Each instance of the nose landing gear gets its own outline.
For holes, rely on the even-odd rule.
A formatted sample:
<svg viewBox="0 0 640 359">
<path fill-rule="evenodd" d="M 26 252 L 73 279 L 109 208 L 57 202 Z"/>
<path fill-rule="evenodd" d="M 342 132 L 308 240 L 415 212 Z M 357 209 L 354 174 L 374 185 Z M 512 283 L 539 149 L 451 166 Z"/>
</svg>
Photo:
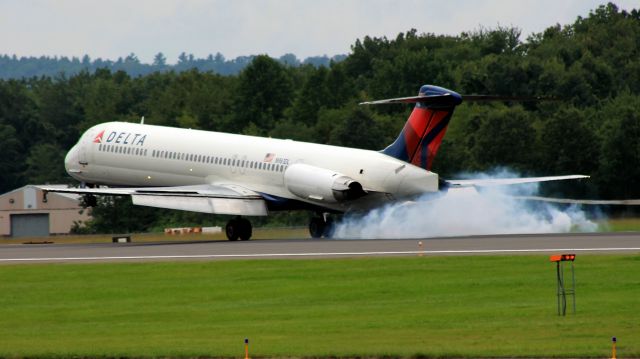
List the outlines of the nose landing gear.
<svg viewBox="0 0 640 359">
<path fill-rule="evenodd" d="M 228 221 L 225 228 L 226 235 L 229 241 L 236 241 L 239 239 L 245 241 L 250 239 L 252 235 L 252 226 L 249 220 L 238 216 Z"/>
</svg>

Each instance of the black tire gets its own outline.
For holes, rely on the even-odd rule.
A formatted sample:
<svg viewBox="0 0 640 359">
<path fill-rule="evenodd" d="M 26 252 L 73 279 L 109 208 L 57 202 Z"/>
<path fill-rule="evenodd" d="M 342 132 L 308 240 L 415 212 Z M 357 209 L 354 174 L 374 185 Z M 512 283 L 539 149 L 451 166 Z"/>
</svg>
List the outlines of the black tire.
<svg viewBox="0 0 640 359">
<path fill-rule="evenodd" d="M 237 220 L 240 225 L 239 226 L 239 237 L 241 240 L 246 241 L 250 239 L 252 235 L 252 226 L 249 220 L 248 220 L 244 218 L 240 218 Z"/>
<path fill-rule="evenodd" d="M 325 231 L 325 223 L 322 217 L 312 217 L 309 223 L 309 231 L 312 238 L 318 238 L 322 237 Z"/>
<path fill-rule="evenodd" d="M 240 225 L 238 220 L 236 219 L 232 219 L 228 221 L 225 229 L 226 235 L 229 241 L 237 241 L 240 236 L 240 229 L 241 225 Z"/>
<path fill-rule="evenodd" d="M 85 207 L 88 207 L 93 208 L 97 206 L 97 200 L 96 196 L 92 195 L 85 195 L 84 199 L 84 203 Z"/>
</svg>

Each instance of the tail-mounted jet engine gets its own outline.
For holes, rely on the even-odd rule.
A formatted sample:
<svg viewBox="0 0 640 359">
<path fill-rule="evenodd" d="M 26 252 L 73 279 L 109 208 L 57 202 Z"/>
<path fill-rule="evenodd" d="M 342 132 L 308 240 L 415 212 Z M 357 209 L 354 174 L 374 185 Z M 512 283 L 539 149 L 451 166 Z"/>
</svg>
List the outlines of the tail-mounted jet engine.
<svg viewBox="0 0 640 359">
<path fill-rule="evenodd" d="M 340 173 L 322 168 L 304 164 L 293 164 L 288 167 L 284 174 L 285 186 L 292 193 L 299 197 L 316 201 L 327 202 L 333 203 L 354 200 L 366 195 L 361 184 L 352 178 Z"/>
</svg>

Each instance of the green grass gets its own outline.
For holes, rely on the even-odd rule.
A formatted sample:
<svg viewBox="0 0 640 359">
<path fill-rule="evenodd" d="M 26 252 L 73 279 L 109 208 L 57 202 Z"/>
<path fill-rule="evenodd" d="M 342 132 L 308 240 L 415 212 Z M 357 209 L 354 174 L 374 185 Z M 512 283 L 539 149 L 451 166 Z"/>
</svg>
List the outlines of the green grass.
<svg viewBox="0 0 640 359">
<path fill-rule="evenodd" d="M 611 218 L 605 221 L 599 222 L 599 231 L 623 232 L 636 231 L 640 231 L 640 218 L 635 218 Z"/>
<path fill-rule="evenodd" d="M 57 244 L 99 243 L 108 243 L 112 242 L 113 234 L 77 235 L 71 234 L 69 235 L 60 235 L 36 237 L 0 237 L 0 244 L 21 244 L 30 242 L 34 243 L 51 242 Z M 130 234 L 133 242 L 150 242 L 173 241 L 209 241 L 213 240 L 228 241 L 224 232 L 211 234 L 205 233 L 175 234 L 153 233 L 136 233 Z M 262 227 L 260 228 L 254 228 L 252 239 L 278 239 L 309 238 L 309 233 L 307 227 Z"/>
<path fill-rule="evenodd" d="M 531 357 L 605 357 L 610 354 L 610 337 L 618 336 L 618 356 L 623 357 L 640 356 L 640 255 L 579 255 L 576 261 L 577 293 L 577 315 L 556 316 L 555 287 L 555 268 L 546 255 L 510 256 L 426 257 L 324 260 L 275 260 L 153 263 L 0 265 L 0 357 L 64 357 L 73 356 L 148 357 L 243 356 L 243 338 L 251 338 L 251 357 L 402 356 Z"/>
</svg>

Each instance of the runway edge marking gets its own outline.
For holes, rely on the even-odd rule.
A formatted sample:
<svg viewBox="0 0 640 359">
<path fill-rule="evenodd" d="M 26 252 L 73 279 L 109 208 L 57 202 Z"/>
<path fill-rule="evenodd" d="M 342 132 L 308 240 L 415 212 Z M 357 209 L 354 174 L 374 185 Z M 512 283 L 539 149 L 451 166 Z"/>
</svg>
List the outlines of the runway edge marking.
<svg viewBox="0 0 640 359">
<path fill-rule="evenodd" d="M 589 252 L 632 251 L 640 251 L 640 247 L 621 247 L 619 248 L 584 248 L 580 249 L 574 248 L 540 249 L 519 249 L 479 250 L 450 250 L 428 251 L 391 251 L 369 252 L 324 252 L 302 253 L 267 253 L 245 254 L 215 254 L 193 255 L 169 255 L 147 256 L 116 256 L 94 257 L 54 257 L 32 258 L 0 258 L 0 262 L 19 262 L 60 261 L 95 261 L 122 260 L 189 259 L 240 258 L 301 257 L 355 256 L 399 255 L 412 255 L 423 254 L 427 255 L 440 254 L 474 254 L 511 253 L 560 252 L 564 251 L 585 252 Z"/>
</svg>

